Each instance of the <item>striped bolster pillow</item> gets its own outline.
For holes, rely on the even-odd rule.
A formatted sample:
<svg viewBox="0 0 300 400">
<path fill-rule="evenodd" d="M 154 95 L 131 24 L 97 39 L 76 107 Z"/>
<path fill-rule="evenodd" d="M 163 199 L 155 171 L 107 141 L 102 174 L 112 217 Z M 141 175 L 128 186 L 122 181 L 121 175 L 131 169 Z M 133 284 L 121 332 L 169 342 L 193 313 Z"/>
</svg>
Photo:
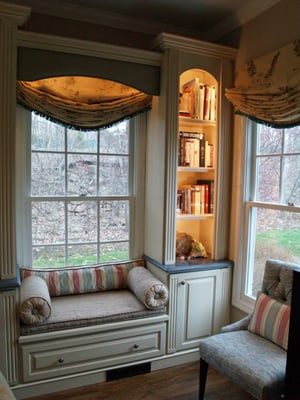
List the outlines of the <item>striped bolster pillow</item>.
<svg viewBox="0 0 300 400">
<path fill-rule="evenodd" d="M 144 262 L 141 258 L 137 260 L 120 263 L 104 265 L 98 265 L 85 267 L 61 268 L 51 269 L 21 268 L 21 278 L 22 280 L 29 276 L 37 276 L 43 279 L 47 284 L 50 296 L 57 296 L 73 294 L 87 293 L 117 289 L 127 288 L 127 276 L 131 268 L 138 266 L 144 266 Z"/>
<path fill-rule="evenodd" d="M 290 306 L 280 303 L 263 293 L 260 293 L 256 301 L 255 308 L 248 327 L 248 330 L 265 338 L 273 342 L 286 350 L 288 346 L 289 324 L 290 318 Z"/>
</svg>

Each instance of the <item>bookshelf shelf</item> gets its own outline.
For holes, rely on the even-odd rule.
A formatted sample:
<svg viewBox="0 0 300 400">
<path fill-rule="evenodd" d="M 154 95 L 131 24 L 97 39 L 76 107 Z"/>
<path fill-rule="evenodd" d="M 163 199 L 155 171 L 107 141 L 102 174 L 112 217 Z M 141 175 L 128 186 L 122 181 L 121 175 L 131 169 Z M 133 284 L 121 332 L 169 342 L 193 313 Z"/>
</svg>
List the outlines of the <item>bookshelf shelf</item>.
<svg viewBox="0 0 300 400">
<path fill-rule="evenodd" d="M 179 166 L 178 168 L 178 172 L 187 173 L 192 172 L 201 173 L 205 173 L 214 172 L 214 168 L 206 167 L 208 168 L 200 167 L 185 167 Z"/>
<path fill-rule="evenodd" d="M 189 117 L 179 116 L 179 120 L 181 124 L 182 123 L 186 125 L 191 124 L 189 125 L 194 125 L 196 124 L 202 126 L 200 125 L 209 126 L 216 126 L 216 121 L 206 120 L 202 120 L 194 118 L 194 119 Z"/>
<path fill-rule="evenodd" d="M 177 214 L 176 218 L 179 220 L 204 220 L 213 219 L 213 214 Z"/>
</svg>

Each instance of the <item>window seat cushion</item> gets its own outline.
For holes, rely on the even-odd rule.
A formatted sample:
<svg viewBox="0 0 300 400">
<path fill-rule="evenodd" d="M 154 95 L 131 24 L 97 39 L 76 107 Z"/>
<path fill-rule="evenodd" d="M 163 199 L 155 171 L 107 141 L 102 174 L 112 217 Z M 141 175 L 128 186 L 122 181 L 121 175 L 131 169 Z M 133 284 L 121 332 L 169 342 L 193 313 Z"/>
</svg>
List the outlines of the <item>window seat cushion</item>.
<svg viewBox="0 0 300 400">
<path fill-rule="evenodd" d="M 36 276 L 28 276 L 22 283 L 20 293 L 20 304 L 18 308 L 18 314 L 22 322 L 26 324 L 31 325 L 39 324 L 43 322 L 48 319 L 51 314 L 51 301 L 48 289 L 46 282 L 42 279 Z"/>
<path fill-rule="evenodd" d="M 22 282 L 26 277 L 33 276 L 37 276 L 43 279 L 47 284 L 50 296 L 59 296 L 95 292 L 127 288 L 127 282 L 128 272 L 134 267 L 140 266 L 144 268 L 144 260 L 140 259 L 111 264 L 102 264 L 90 266 L 63 268 L 54 268 L 50 269 L 42 268 L 21 268 L 20 271 Z"/>
<path fill-rule="evenodd" d="M 76 328 L 100 324 L 154 316 L 164 314 L 166 309 L 163 307 L 151 310 L 146 307 L 129 289 L 121 289 L 111 291 L 74 295 L 55 297 L 51 298 L 51 305 L 52 309 L 51 316 L 41 324 L 35 325 L 29 325 L 21 324 L 21 335 L 26 335 L 66 329 Z"/>
<path fill-rule="evenodd" d="M 146 307 L 150 309 L 154 309 L 163 307 L 167 304 L 168 300 L 168 290 L 166 286 L 161 282 L 149 271 L 145 268 L 140 268 L 134 267 L 129 271 L 128 276 L 127 285 L 136 296 Z"/>
</svg>

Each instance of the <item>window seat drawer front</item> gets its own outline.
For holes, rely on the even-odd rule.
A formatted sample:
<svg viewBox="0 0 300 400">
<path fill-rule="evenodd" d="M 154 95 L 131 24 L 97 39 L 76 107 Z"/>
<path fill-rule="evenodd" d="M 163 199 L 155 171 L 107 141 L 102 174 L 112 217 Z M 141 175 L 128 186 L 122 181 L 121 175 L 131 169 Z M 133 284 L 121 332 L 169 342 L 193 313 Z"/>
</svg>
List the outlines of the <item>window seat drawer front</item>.
<svg viewBox="0 0 300 400">
<path fill-rule="evenodd" d="M 21 345 L 21 350 L 23 362 L 23 376 L 24 382 L 27 382 L 62 376 L 75 373 L 121 365 L 125 363 L 138 361 L 162 355 L 165 353 L 165 347 L 166 323 L 160 323 L 153 325 L 128 329 L 124 329 L 116 331 L 57 340 L 49 340 L 35 344 L 33 343 Z"/>
</svg>

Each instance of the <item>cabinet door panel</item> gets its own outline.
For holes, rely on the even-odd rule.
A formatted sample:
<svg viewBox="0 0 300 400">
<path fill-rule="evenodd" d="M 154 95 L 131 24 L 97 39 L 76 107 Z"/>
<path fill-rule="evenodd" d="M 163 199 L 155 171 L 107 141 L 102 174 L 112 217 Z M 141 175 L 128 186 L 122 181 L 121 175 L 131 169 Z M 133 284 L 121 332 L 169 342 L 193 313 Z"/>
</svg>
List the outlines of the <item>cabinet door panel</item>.
<svg viewBox="0 0 300 400">
<path fill-rule="evenodd" d="M 187 309 L 187 324 L 186 339 L 191 340 L 212 334 L 213 318 L 214 297 L 215 277 L 209 277 L 207 278 L 203 278 L 192 280 L 188 282 L 188 293 L 187 300 L 188 298 Z"/>
</svg>

